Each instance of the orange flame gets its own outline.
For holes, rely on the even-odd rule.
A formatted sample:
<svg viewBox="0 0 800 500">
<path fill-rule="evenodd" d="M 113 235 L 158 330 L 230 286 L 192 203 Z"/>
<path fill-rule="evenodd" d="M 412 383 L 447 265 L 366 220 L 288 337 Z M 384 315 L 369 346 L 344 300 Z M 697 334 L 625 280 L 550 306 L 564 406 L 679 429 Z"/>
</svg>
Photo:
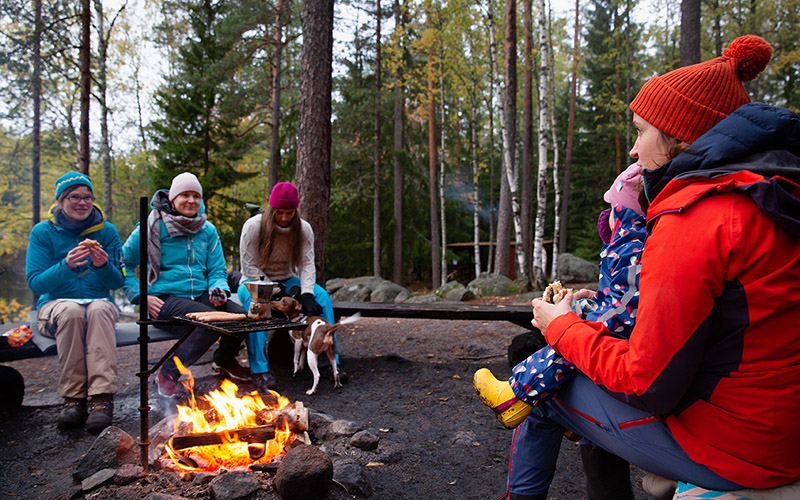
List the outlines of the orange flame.
<svg viewBox="0 0 800 500">
<path fill-rule="evenodd" d="M 189 406 L 177 405 L 178 416 L 174 424 L 174 430 L 183 434 L 214 432 L 222 432 L 259 425 L 256 421 L 256 412 L 266 409 L 276 410 L 284 408 L 290 403 L 288 399 L 273 391 L 269 391 L 278 404 L 266 404 L 258 393 L 254 391 L 242 397 L 237 397 L 238 386 L 229 380 L 223 380 L 220 390 L 215 390 L 199 398 L 205 410 L 199 408 L 193 392 L 194 380 L 190 370 L 183 365 L 178 358 L 173 357 L 180 373 L 188 378 L 182 382 L 189 392 Z M 164 448 L 177 468 L 188 471 L 214 471 L 222 467 L 231 468 L 238 466 L 247 466 L 253 463 L 268 463 L 275 457 L 285 453 L 283 447 L 294 440 L 294 433 L 285 425 L 275 428 L 275 438 L 266 443 L 256 444 L 230 440 L 220 445 L 201 446 L 178 451 L 173 449 L 170 440 Z M 260 449 L 266 448 L 265 453 L 256 460 L 252 460 L 248 447 Z M 192 466 L 184 457 L 190 457 L 198 466 Z M 212 417 L 209 422 L 207 416 Z"/>
</svg>

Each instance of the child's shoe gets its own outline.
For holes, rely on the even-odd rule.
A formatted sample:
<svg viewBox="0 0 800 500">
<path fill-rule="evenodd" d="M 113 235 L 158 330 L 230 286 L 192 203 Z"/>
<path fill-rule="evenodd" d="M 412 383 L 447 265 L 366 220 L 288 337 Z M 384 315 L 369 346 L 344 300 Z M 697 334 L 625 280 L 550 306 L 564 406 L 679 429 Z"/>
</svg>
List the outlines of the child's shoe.
<svg viewBox="0 0 800 500">
<path fill-rule="evenodd" d="M 498 420 L 507 428 L 515 428 L 529 415 L 534 407 L 517 398 L 508 382 L 497 380 L 488 369 L 482 368 L 475 372 L 473 379 L 473 385 L 480 399 L 495 412 Z"/>
</svg>

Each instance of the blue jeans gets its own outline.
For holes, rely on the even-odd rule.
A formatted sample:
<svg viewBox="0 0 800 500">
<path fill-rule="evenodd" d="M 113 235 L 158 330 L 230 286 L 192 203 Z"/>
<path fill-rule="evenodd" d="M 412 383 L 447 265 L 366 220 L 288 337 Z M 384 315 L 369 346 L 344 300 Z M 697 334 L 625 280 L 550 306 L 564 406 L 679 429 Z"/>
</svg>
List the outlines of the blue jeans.
<svg viewBox="0 0 800 500">
<path fill-rule="evenodd" d="M 584 375 L 579 373 L 572 382 L 563 386 L 554 398 L 537 406 L 514 432 L 508 481 L 508 491 L 519 494 L 534 495 L 546 493 L 553 478 L 563 434 L 566 427 L 606 450 L 645 470 L 671 479 L 687 481 L 705 488 L 723 491 L 741 489 L 742 486 L 720 477 L 705 466 L 690 459 L 674 438 L 662 418 L 654 416 L 618 401 L 597 386 Z"/>
<path fill-rule="evenodd" d="M 264 331 L 252 332 L 247 334 L 246 341 L 250 370 L 252 374 L 258 374 L 265 373 L 269 371 L 266 348 L 268 337 L 268 332 Z M 323 310 L 321 316 L 331 324 L 334 324 L 334 315 L 332 305 L 332 301 L 327 291 L 319 285 L 315 283 L 314 298 Z M 239 286 L 237 293 L 244 309 L 248 311 L 251 299 L 248 291 L 243 281 Z M 295 286 L 300 287 L 300 279 L 296 276 L 280 282 L 286 291 Z M 338 345 L 337 343 L 336 356 L 337 365 L 339 364 Z"/>
</svg>

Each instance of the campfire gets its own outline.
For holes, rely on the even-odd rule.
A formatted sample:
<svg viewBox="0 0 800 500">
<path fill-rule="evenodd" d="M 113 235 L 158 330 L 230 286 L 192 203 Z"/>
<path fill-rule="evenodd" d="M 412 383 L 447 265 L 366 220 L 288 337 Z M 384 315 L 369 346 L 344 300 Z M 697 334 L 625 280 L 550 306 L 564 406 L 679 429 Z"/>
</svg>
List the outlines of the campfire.
<svg viewBox="0 0 800 500">
<path fill-rule="evenodd" d="M 187 406 L 178 405 L 173 435 L 165 445 L 166 457 L 173 467 L 186 471 L 215 471 L 221 468 L 251 467 L 255 464 L 267 464 L 301 442 L 307 442 L 308 412 L 301 402 L 290 403 L 288 399 L 273 391 L 263 397 L 255 391 L 243 396 L 237 396 L 238 386 L 227 379 L 222 382 L 220 388 L 196 399 L 194 395 L 194 380 L 190 371 L 174 358 L 180 371 L 186 378 L 182 382 L 190 394 Z"/>
</svg>

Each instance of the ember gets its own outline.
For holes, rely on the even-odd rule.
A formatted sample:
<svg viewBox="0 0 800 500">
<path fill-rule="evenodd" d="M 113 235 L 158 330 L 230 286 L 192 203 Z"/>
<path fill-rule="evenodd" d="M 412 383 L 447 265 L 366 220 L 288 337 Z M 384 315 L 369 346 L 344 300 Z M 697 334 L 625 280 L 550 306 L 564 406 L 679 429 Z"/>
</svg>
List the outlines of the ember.
<svg viewBox="0 0 800 500">
<path fill-rule="evenodd" d="M 167 454 L 177 468 L 187 471 L 215 471 L 222 467 L 231 468 L 239 466 L 246 467 L 256 463 L 268 463 L 285 452 L 284 448 L 291 444 L 296 438 L 295 432 L 301 432 L 307 429 L 307 411 L 301 403 L 290 404 L 289 400 L 273 391 L 263 397 L 255 391 L 241 397 L 237 396 L 238 386 L 229 380 L 224 380 L 219 388 L 196 400 L 193 392 L 194 380 L 190 371 L 174 358 L 179 370 L 189 379 L 181 381 L 190 393 L 189 406 L 177 405 L 178 415 L 175 421 L 174 434 L 165 447 Z"/>
</svg>

